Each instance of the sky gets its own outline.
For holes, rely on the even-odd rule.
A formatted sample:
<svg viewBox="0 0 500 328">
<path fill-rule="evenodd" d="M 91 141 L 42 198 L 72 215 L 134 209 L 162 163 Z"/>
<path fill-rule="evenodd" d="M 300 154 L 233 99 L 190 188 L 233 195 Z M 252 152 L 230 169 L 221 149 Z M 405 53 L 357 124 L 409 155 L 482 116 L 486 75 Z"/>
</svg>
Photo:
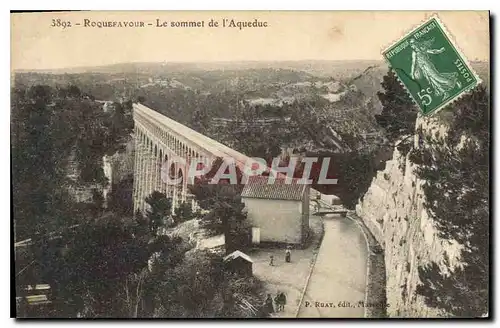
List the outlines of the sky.
<svg viewBox="0 0 500 328">
<path fill-rule="evenodd" d="M 252 61 L 309 60 L 382 60 L 381 52 L 433 14 L 437 13 L 463 54 L 470 60 L 489 60 L 490 47 L 489 40 L 489 15 L 487 11 L 448 11 L 438 12 L 402 11 L 301 11 L 248 11 L 244 12 L 218 11 L 157 11 L 127 12 L 100 11 L 92 12 L 34 13 L 11 14 L 11 69 L 51 69 L 96 66 L 130 62 L 171 62 Z M 208 22 L 212 19 L 222 25 L 222 20 L 249 21 L 257 20 L 268 24 L 267 28 L 248 28 L 208 27 Z M 141 21 L 146 24 L 143 28 L 118 27 L 104 28 L 84 27 L 85 19 L 95 22 L 110 21 Z M 204 27 L 194 28 L 156 27 L 157 18 L 160 22 L 205 21 Z M 71 28 L 52 27 L 53 19 L 72 23 Z"/>
</svg>

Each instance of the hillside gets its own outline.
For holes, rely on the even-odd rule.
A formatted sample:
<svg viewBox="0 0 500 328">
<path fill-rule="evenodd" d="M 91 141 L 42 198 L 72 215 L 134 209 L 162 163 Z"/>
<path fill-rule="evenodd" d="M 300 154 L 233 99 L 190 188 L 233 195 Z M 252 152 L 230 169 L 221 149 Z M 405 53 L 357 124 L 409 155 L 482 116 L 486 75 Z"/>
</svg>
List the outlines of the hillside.
<svg viewBox="0 0 500 328">
<path fill-rule="evenodd" d="M 242 61 L 220 62 L 153 62 L 145 63 L 141 62 L 133 63 L 121 63 L 102 66 L 88 67 L 82 67 L 39 70 L 17 70 L 18 73 L 36 72 L 40 73 L 59 74 L 71 74 L 94 73 L 109 74 L 126 73 L 161 74 L 177 72 L 198 71 L 235 70 L 261 69 L 270 68 L 286 69 L 298 71 L 303 71 L 318 76 L 325 77 L 337 74 L 340 71 L 345 71 L 347 74 L 354 73 L 365 68 L 365 67 L 381 63 L 381 61 L 351 60 L 332 61 L 324 60 L 303 60 L 299 61 Z"/>
<path fill-rule="evenodd" d="M 282 106 L 298 101 L 304 105 L 299 105 L 298 110 L 308 112 L 308 105 L 323 112 L 318 119 L 349 139 L 352 145 L 359 143 L 360 135 L 375 133 L 380 130 L 374 119 L 374 115 L 380 113 L 382 107 L 376 93 L 381 90 L 380 82 L 388 69 L 387 65 L 380 61 L 304 61 L 284 62 L 171 63 L 128 63 L 89 68 L 70 69 L 61 74 L 61 70 L 46 72 L 27 72 L 15 74 L 15 84 L 28 86 L 39 83 L 55 87 L 72 84 L 99 100 L 108 100 L 117 101 L 131 99 L 135 100 L 140 99 L 147 105 L 163 114 L 203 132 L 211 118 L 231 118 L 245 107 L 242 102 L 265 109 L 261 113 L 274 113 L 279 116 L 289 116 Z M 483 80 L 488 83 L 489 65 L 483 62 L 474 62 L 473 66 Z"/>
</svg>

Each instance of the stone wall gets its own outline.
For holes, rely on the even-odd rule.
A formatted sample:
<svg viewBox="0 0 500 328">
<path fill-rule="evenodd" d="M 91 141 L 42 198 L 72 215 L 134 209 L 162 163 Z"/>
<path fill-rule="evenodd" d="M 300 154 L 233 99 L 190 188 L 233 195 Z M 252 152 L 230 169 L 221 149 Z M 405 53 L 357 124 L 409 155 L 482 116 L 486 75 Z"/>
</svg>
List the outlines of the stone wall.
<svg viewBox="0 0 500 328">
<path fill-rule="evenodd" d="M 415 165 L 408 159 L 408 155 L 404 155 L 395 149 L 391 160 L 387 161 L 386 168 L 378 172 L 366 194 L 356 207 L 356 213 L 363 221 L 383 248 L 385 256 L 386 277 L 387 313 L 388 317 L 437 317 L 445 315 L 436 309 L 426 306 L 422 297 L 416 294 L 416 288 L 419 283 L 418 267 L 432 261 L 439 263 L 443 270 L 450 270 L 443 263 L 443 258 L 448 256 L 451 269 L 459 264 L 460 247 L 456 242 L 440 239 L 433 224 L 433 220 L 429 216 L 424 206 L 425 198 L 422 188 L 423 181 L 417 178 L 415 174 Z M 436 131 L 440 131 L 441 137 L 446 131 L 436 123 L 421 118 L 417 119 L 417 128 L 422 127 L 423 132 L 434 135 Z"/>
<path fill-rule="evenodd" d="M 302 202 L 298 201 L 255 198 L 242 197 L 242 199 L 248 212 L 248 220 L 252 227 L 260 228 L 260 243 L 279 243 L 302 244 L 304 235 L 308 231 L 304 231 L 302 212 Z"/>
</svg>

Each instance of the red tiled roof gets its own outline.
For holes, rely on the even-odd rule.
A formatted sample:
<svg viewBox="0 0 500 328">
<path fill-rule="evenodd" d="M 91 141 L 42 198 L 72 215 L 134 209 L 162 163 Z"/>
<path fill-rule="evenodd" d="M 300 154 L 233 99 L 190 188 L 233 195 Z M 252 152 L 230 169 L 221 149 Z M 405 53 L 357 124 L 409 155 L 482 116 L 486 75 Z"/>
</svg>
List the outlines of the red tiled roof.
<svg viewBox="0 0 500 328">
<path fill-rule="evenodd" d="M 303 194 L 306 189 L 307 185 L 298 183 L 299 179 L 296 178 L 287 184 L 285 178 L 277 178 L 273 181 L 270 181 L 271 178 L 267 176 L 250 176 L 243 189 L 241 196 L 247 198 L 261 198 L 266 199 L 289 200 L 295 200 L 299 201 L 302 200 Z"/>
</svg>

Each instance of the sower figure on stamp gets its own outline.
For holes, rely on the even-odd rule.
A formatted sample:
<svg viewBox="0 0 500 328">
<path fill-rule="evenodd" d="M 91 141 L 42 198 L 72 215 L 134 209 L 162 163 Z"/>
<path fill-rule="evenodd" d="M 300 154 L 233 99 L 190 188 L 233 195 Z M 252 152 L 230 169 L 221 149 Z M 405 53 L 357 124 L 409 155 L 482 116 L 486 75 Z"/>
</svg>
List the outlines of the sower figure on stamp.
<svg viewBox="0 0 500 328">
<path fill-rule="evenodd" d="M 481 80 L 453 42 L 437 16 L 431 18 L 383 52 L 383 55 L 391 68 L 396 74 L 398 78 L 420 109 L 423 115 L 433 114 L 442 109 L 456 99 L 479 84 Z"/>
<path fill-rule="evenodd" d="M 415 39 L 410 39 L 410 46 L 412 49 L 412 60 L 410 76 L 414 79 L 425 79 L 432 87 L 436 96 L 440 96 L 444 99 L 448 97 L 448 92 L 452 90 L 456 85 L 459 89 L 461 86 L 457 72 L 447 73 L 440 73 L 430 59 L 429 54 L 439 54 L 445 51 L 444 47 L 437 49 L 430 49 L 434 39 L 432 39 L 425 41 L 415 41 Z"/>
</svg>

